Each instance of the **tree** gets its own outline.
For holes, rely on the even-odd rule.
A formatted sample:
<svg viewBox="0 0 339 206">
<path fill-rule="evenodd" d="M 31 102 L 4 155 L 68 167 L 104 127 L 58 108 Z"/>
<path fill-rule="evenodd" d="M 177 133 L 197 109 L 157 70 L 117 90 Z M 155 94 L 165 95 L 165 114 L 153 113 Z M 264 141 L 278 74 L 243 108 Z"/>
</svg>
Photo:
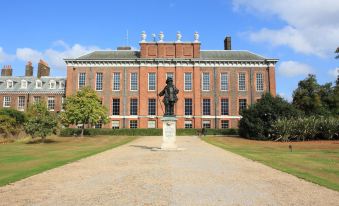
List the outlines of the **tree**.
<svg viewBox="0 0 339 206">
<path fill-rule="evenodd" d="M 6 115 L 10 117 L 15 119 L 15 122 L 19 125 L 23 125 L 25 122 L 26 121 L 26 117 L 25 113 L 11 108 L 2 108 L 4 109 L 0 109 L 0 115 Z"/>
<path fill-rule="evenodd" d="M 0 117 L 0 135 L 4 137 L 7 137 L 16 133 L 16 120 L 10 116 L 1 114 Z"/>
<path fill-rule="evenodd" d="M 285 100 L 278 96 L 274 97 L 269 93 L 265 93 L 262 97 L 258 102 L 252 105 L 247 109 L 242 112 L 242 118 L 239 123 L 239 134 L 246 138 L 250 138 L 266 140 L 271 139 L 273 134 L 273 123 L 278 119 L 286 117 L 286 118 L 300 115 L 300 111 L 299 111 Z"/>
<path fill-rule="evenodd" d="M 11 134 L 12 135 L 18 135 L 23 128 L 23 124 L 24 124 L 26 120 L 26 116 L 25 113 L 16 110 L 11 108 L 2 108 L 4 109 L 0 109 L 0 110 L 1 121 L 3 121 L 1 126 L 0 133 L 3 133 L 5 137 L 7 137 Z"/>
<path fill-rule="evenodd" d="M 339 59 L 339 48 L 338 46 L 335 52 L 337 56 L 335 58 Z"/>
<path fill-rule="evenodd" d="M 45 102 L 38 102 L 29 106 L 28 110 L 27 111 L 27 120 L 24 126 L 26 133 L 32 136 L 32 138 L 39 137 L 41 137 L 43 143 L 44 142 L 45 142 L 46 137 L 51 134 L 55 129 L 57 125 L 57 120 L 54 113 L 48 111 L 47 107 Z"/>
<path fill-rule="evenodd" d="M 82 125 L 81 137 L 84 133 L 85 124 L 87 124 L 87 128 L 90 125 L 95 124 L 101 120 L 103 124 L 108 122 L 107 113 L 107 109 L 100 102 L 100 100 L 96 92 L 89 87 L 84 87 L 74 95 L 67 97 L 65 105 L 64 107 L 66 111 L 61 114 L 61 121 L 66 125 L 74 124 L 73 125 L 83 124 Z"/>
</svg>

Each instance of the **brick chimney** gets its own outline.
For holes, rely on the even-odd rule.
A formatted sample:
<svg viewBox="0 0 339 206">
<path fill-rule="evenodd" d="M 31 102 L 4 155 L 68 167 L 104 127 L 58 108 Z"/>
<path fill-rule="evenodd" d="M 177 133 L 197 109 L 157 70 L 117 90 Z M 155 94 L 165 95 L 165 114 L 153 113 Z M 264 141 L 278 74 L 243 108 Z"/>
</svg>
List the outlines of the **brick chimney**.
<svg viewBox="0 0 339 206">
<path fill-rule="evenodd" d="M 1 76 L 12 76 L 12 72 L 13 72 L 11 65 L 4 65 L 1 71 Z"/>
<path fill-rule="evenodd" d="M 32 62 L 30 61 L 28 61 L 25 67 L 25 76 L 33 76 L 33 69 Z"/>
<path fill-rule="evenodd" d="M 38 64 L 38 70 L 37 77 L 39 78 L 43 76 L 49 76 L 50 74 L 50 68 L 46 62 L 41 59 L 40 60 Z"/>
<path fill-rule="evenodd" d="M 226 36 L 224 40 L 224 50 L 231 50 L 231 36 Z"/>
</svg>

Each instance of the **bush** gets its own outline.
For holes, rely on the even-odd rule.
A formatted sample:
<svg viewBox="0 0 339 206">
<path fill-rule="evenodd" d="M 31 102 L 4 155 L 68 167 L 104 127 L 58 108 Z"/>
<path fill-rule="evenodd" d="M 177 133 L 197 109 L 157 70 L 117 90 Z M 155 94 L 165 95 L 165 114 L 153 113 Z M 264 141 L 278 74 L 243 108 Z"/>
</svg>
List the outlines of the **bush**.
<svg viewBox="0 0 339 206">
<path fill-rule="evenodd" d="M 0 115 L 6 115 L 14 119 L 15 119 L 15 121 L 18 126 L 22 126 L 25 122 L 27 118 L 26 117 L 25 113 L 11 108 L 2 108 L 4 109 L 0 109 Z"/>
</svg>

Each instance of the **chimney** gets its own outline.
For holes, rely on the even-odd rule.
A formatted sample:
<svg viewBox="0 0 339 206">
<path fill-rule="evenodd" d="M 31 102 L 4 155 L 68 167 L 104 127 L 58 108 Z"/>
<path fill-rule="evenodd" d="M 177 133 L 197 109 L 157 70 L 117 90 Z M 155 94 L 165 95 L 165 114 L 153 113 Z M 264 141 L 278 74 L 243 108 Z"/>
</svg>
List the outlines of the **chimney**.
<svg viewBox="0 0 339 206">
<path fill-rule="evenodd" d="M 1 76 L 12 76 L 12 70 L 13 72 L 11 65 L 4 65 L 1 71 Z"/>
<path fill-rule="evenodd" d="M 120 46 L 116 48 L 118 49 L 116 50 L 121 51 L 123 51 L 126 50 L 124 51 L 128 50 L 126 51 L 131 50 L 131 47 L 129 46 Z"/>
<path fill-rule="evenodd" d="M 224 40 L 224 50 L 231 50 L 231 36 L 226 36 Z"/>
<path fill-rule="evenodd" d="M 48 67 L 48 64 L 44 61 L 40 59 L 39 63 L 38 64 L 38 70 L 37 77 L 39 78 L 43 76 L 49 76 L 50 74 L 50 67 Z"/>
<path fill-rule="evenodd" d="M 30 61 L 28 61 L 25 68 L 25 76 L 33 76 L 33 69 L 32 62 Z"/>
</svg>

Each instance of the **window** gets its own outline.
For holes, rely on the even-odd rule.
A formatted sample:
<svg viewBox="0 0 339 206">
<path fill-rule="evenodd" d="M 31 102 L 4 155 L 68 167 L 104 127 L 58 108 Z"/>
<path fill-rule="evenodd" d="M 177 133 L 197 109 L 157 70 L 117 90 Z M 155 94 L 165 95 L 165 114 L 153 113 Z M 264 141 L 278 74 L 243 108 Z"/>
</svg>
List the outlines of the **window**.
<svg viewBox="0 0 339 206">
<path fill-rule="evenodd" d="M 130 102 L 130 115 L 137 115 L 138 109 L 138 99 L 131 99 Z"/>
<path fill-rule="evenodd" d="M 203 115 L 210 115 L 211 114 L 210 111 L 210 99 L 203 99 L 203 106 L 202 104 L 203 108 Z"/>
<path fill-rule="evenodd" d="M 95 128 L 102 128 L 102 120 L 100 120 L 95 124 Z"/>
<path fill-rule="evenodd" d="M 42 81 L 40 80 L 36 80 L 36 88 L 42 88 Z"/>
<path fill-rule="evenodd" d="M 203 120 L 202 124 L 203 123 L 202 127 L 203 125 L 203 128 L 211 128 L 211 125 L 210 120 Z"/>
<path fill-rule="evenodd" d="M 149 120 L 148 123 L 148 128 L 156 128 L 156 121 L 152 120 Z"/>
<path fill-rule="evenodd" d="M 51 80 L 49 84 L 50 84 L 50 89 L 55 89 L 56 87 L 56 82 L 53 80 Z"/>
<path fill-rule="evenodd" d="M 112 115 L 120 115 L 120 99 L 113 99 L 112 102 Z"/>
<path fill-rule="evenodd" d="M 138 128 L 138 124 L 137 120 L 130 120 L 130 128 Z"/>
<path fill-rule="evenodd" d="M 86 73 L 79 73 L 79 78 L 78 85 L 79 89 L 83 88 L 86 84 Z"/>
<path fill-rule="evenodd" d="M 243 73 L 239 73 L 238 76 L 238 90 L 241 91 L 246 91 L 246 77 L 245 75 L 247 74 Z"/>
<path fill-rule="evenodd" d="M 33 99 L 33 103 L 39 103 L 41 99 L 41 96 L 34 96 Z"/>
<path fill-rule="evenodd" d="M 50 110 L 54 111 L 55 105 L 55 97 L 53 96 L 52 96 L 48 97 L 47 107 L 49 111 Z"/>
<path fill-rule="evenodd" d="M 65 85 L 65 82 L 63 81 L 59 81 L 59 89 L 64 89 Z"/>
<path fill-rule="evenodd" d="M 192 73 L 184 73 L 184 90 L 187 91 L 191 91 L 192 89 Z"/>
<path fill-rule="evenodd" d="M 19 96 L 18 99 L 18 110 L 24 110 L 25 104 L 25 96 Z"/>
<path fill-rule="evenodd" d="M 242 111 L 245 109 L 246 109 L 247 105 L 247 100 L 245 99 L 239 99 L 239 115 L 241 112 Z"/>
<path fill-rule="evenodd" d="M 257 73 L 256 76 L 256 90 L 259 91 L 263 91 L 264 89 L 263 74 L 261 73 Z"/>
<path fill-rule="evenodd" d="M 26 89 L 27 87 L 27 81 L 25 80 L 21 80 L 21 87 L 22 89 Z"/>
<path fill-rule="evenodd" d="M 96 73 L 96 90 L 98 91 L 102 91 L 103 87 L 103 73 Z"/>
<path fill-rule="evenodd" d="M 115 72 L 114 74 L 113 72 L 113 91 L 120 91 L 120 74 L 119 72 Z"/>
<path fill-rule="evenodd" d="M 149 73 L 148 76 L 148 90 L 151 91 L 155 91 L 156 89 L 156 73 Z"/>
<path fill-rule="evenodd" d="M 221 99 L 221 115 L 228 115 L 229 113 L 229 103 L 228 99 Z"/>
<path fill-rule="evenodd" d="M 66 97 L 62 97 L 61 100 L 61 109 L 64 110 L 65 98 Z"/>
<path fill-rule="evenodd" d="M 170 76 L 172 79 L 174 83 L 174 73 L 173 72 L 169 72 L 167 73 L 166 74 L 166 81 Z"/>
<path fill-rule="evenodd" d="M 205 91 L 209 91 L 210 89 L 210 74 L 208 73 L 203 73 L 202 78 L 202 90 Z"/>
<path fill-rule="evenodd" d="M 192 121 L 190 120 L 185 120 L 185 124 L 184 122 L 185 126 L 185 128 L 193 128 L 192 123 Z"/>
<path fill-rule="evenodd" d="M 113 120 L 112 123 L 112 129 L 119 129 L 120 125 L 120 124 L 119 120 Z"/>
<path fill-rule="evenodd" d="M 3 107 L 10 107 L 11 103 L 11 97 L 9 96 L 4 96 L 3 105 Z"/>
<path fill-rule="evenodd" d="M 185 115 L 192 115 L 192 99 L 188 98 L 186 99 L 185 100 Z"/>
<path fill-rule="evenodd" d="M 221 73 L 220 82 L 220 90 L 223 91 L 227 91 L 228 89 L 228 74 L 226 73 Z"/>
<path fill-rule="evenodd" d="M 130 76 L 131 74 L 130 79 L 130 90 L 133 91 L 137 91 L 138 89 L 138 73 L 131 73 Z"/>
<path fill-rule="evenodd" d="M 229 128 L 229 120 L 221 120 L 221 128 L 224 129 Z"/>
<path fill-rule="evenodd" d="M 156 115 L 156 99 L 148 99 L 148 115 Z"/>
<path fill-rule="evenodd" d="M 13 81 L 11 80 L 7 80 L 7 89 L 13 88 Z"/>
</svg>

